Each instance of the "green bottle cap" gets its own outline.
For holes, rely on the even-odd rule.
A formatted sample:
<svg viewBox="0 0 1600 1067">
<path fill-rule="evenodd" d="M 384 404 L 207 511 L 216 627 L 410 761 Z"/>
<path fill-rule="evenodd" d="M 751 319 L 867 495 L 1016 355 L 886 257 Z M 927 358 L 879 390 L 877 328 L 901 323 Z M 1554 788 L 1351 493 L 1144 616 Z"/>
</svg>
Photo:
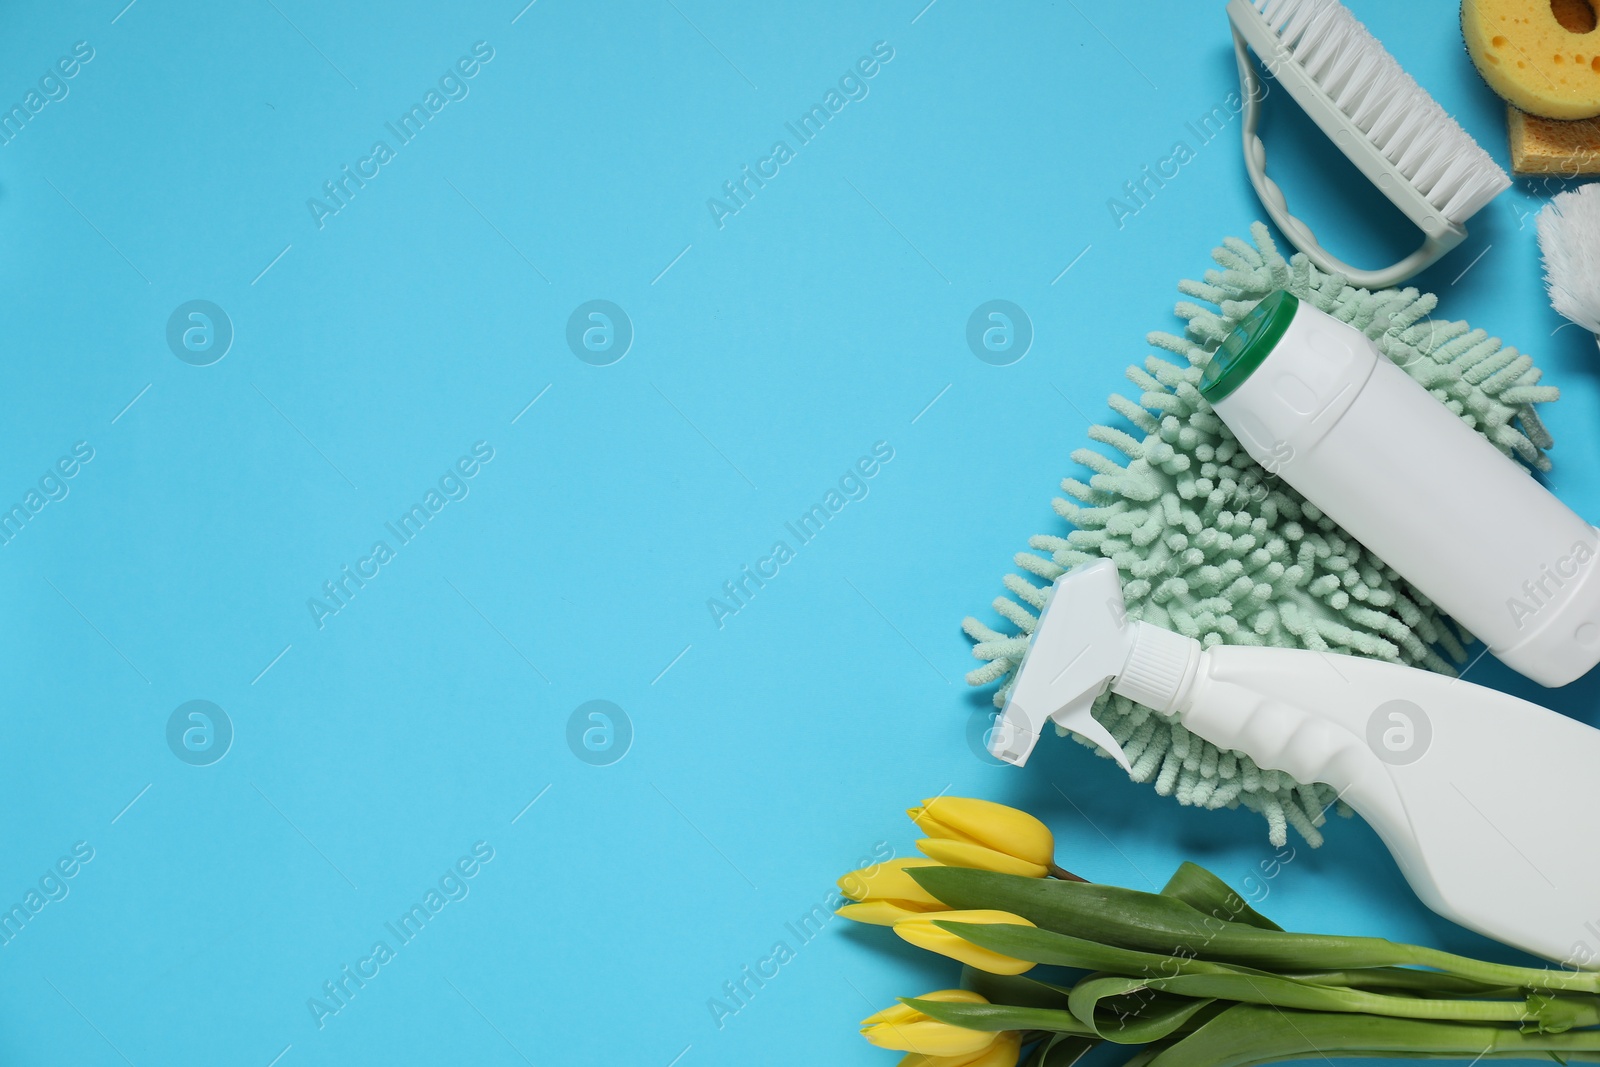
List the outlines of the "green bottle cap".
<svg viewBox="0 0 1600 1067">
<path fill-rule="evenodd" d="M 1253 373 L 1281 339 L 1297 311 L 1299 300 L 1287 290 L 1277 290 L 1264 298 L 1248 313 L 1222 343 L 1202 374 L 1199 390 L 1208 402 L 1215 403 L 1229 396 Z"/>
</svg>

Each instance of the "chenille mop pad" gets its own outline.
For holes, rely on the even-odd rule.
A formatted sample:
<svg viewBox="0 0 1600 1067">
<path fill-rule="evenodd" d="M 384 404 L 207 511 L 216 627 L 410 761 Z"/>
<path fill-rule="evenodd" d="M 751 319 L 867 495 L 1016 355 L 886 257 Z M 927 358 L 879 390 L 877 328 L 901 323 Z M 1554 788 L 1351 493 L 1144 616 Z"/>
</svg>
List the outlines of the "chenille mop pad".
<svg viewBox="0 0 1600 1067">
<path fill-rule="evenodd" d="M 1301 253 L 1286 262 L 1259 221 L 1251 229 L 1255 244 L 1231 237 L 1212 253 L 1218 266 L 1199 281 L 1180 281 L 1176 314 L 1187 323 L 1184 336 L 1153 332 L 1146 339 L 1178 360 L 1151 355 L 1126 373 L 1140 392 L 1137 401 L 1113 394 L 1108 403 L 1128 428 L 1094 425 L 1088 437 L 1127 457 L 1122 463 L 1086 447 L 1070 457 L 1091 472 L 1087 482 L 1069 475 L 1053 508 L 1074 529 L 1032 537 L 992 607 L 1018 632 L 1007 635 L 969 616 L 963 624 L 983 665 L 966 676 L 972 686 L 1000 682 L 993 701 L 1002 706 L 1053 579 L 1079 563 L 1109 557 L 1121 570 L 1128 617 L 1157 623 L 1203 643 L 1307 648 L 1379 658 L 1452 675 L 1466 662 L 1470 636 L 1306 500 L 1251 459 L 1197 391 L 1197 383 L 1215 348 L 1257 301 L 1279 287 L 1365 332 L 1386 355 L 1504 453 L 1542 472 L 1551 468 L 1545 451 L 1553 444 L 1534 407 L 1558 398 L 1529 357 L 1465 323 L 1433 320 L 1437 298 L 1413 288 L 1367 291 L 1318 269 Z M 1331 787 L 1260 768 L 1242 752 L 1219 750 L 1158 713 L 1108 691 L 1094 705 L 1094 714 L 1123 747 L 1132 765 L 1131 777 L 1186 805 L 1251 808 L 1265 816 L 1273 845 L 1284 845 L 1290 824 L 1314 847 L 1322 842 L 1318 828 L 1337 795 Z"/>
</svg>

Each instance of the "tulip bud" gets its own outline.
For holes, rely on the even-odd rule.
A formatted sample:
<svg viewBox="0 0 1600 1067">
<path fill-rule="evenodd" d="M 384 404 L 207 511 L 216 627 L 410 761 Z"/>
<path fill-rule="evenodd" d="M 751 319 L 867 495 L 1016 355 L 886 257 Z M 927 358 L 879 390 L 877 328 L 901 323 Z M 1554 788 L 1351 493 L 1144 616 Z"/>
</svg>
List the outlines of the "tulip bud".
<svg viewBox="0 0 1600 1067">
<path fill-rule="evenodd" d="M 907 869 L 940 865 L 932 860 L 913 857 L 892 860 L 846 874 L 837 880 L 842 894 L 856 903 L 839 908 L 835 913 L 851 920 L 870 924 L 891 926 L 899 919 L 925 913 L 946 910 L 946 906 L 925 890 L 907 873 Z"/>
<path fill-rule="evenodd" d="M 915 917 L 928 913 L 922 910 L 910 909 L 889 901 L 871 901 L 846 905 L 837 909 L 835 914 L 853 921 L 874 925 L 891 926 L 902 919 Z"/>
<path fill-rule="evenodd" d="M 904 1004 L 898 1004 L 862 1020 L 862 1034 L 871 1043 L 882 1048 L 911 1052 L 930 1057 L 974 1056 L 989 1049 L 1000 1035 L 994 1032 L 969 1029 L 938 1021 Z M 925 994 L 921 999 L 950 1003 L 987 1004 L 987 999 L 975 992 L 963 989 L 946 989 Z"/>
<path fill-rule="evenodd" d="M 907 813 L 928 838 L 917 842 L 917 847 L 928 856 L 947 865 L 982 869 L 1031 877 L 1045 877 L 1053 864 L 1054 845 L 1052 833 L 1042 822 L 1027 813 L 1000 804 L 972 798 L 939 797 L 926 800 L 923 806 L 909 809 Z"/>
<path fill-rule="evenodd" d="M 894 923 L 895 934 L 910 943 L 990 973 L 1012 975 L 1024 973 L 1036 965 L 1032 962 L 1016 959 L 974 944 L 954 933 L 935 925 L 935 920 L 974 924 L 1005 924 L 1031 927 L 1035 924 L 1015 914 L 996 910 L 978 909 L 974 910 L 954 910 L 904 918 Z"/>
<path fill-rule="evenodd" d="M 1006 1031 L 997 1035 L 994 1043 L 984 1050 L 969 1057 L 963 1056 L 942 1057 L 930 1056 L 919 1053 L 911 1053 L 901 1059 L 896 1067 L 1016 1067 L 1021 1051 L 1022 1035 L 1021 1031 Z"/>
<path fill-rule="evenodd" d="M 849 873 L 839 878 L 837 883 L 844 896 L 858 902 L 885 900 L 913 910 L 943 909 L 945 905 L 925 890 L 907 873 L 905 869 L 939 865 L 934 860 L 911 857 L 892 860 Z"/>
</svg>

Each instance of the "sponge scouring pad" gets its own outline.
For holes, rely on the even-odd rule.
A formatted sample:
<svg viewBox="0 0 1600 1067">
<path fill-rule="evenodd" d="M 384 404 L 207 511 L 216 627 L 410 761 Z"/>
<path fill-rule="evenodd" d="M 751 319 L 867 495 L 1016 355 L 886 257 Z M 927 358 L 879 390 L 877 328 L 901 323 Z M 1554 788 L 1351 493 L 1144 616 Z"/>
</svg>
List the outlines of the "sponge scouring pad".
<svg viewBox="0 0 1600 1067">
<path fill-rule="evenodd" d="M 1529 114 L 1556 119 L 1580 119 L 1600 116 L 1600 45 L 1595 41 L 1596 15 L 1588 0 L 1538 0 L 1464 0 L 1461 10 L 1461 29 L 1468 53 L 1481 76 L 1495 93 Z"/>
<path fill-rule="evenodd" d="M 1600 174 L 1600 118 L 1577 120 L 1554 120 L 1531 115 L 1507 105 L 1507 127 L 1513 174 L 1521 175 L 1552 175 L 1565 178 Z"/>
<path fill-rule="evenodd" d="M 1558 397 L 1529 357 L 1465 323 L 1432 320 L 1437 298 L 1412 288 L 1371 292 L 1319 271 L 1301 253 L 1285 262 L 1261 222 L 1250 230 L 1256 245 L 1231 237 L 1212 253 L 1221 269 L 1177 286 L 1192 299 L 1175 307 L 1187 324 L 1185 336 L 1152 332 L 1150 343 L 1179 357 L 1177 363 L 1152 355 L 1126 372 L 1140 393 L 1137 402 L 1114 394 L 1108 402 L 1129 428 L 1096 425 L 1088 435 L 1105 449 L 1078 449 L 1071 458 L 1092 472 L 1087 482 L 1068 476 L 1054 510 L 1075 529 L 1031 538 L 994 609 L 1018 631 L 1008 635 L 970 617 L 963 624 L 984 666 L 966 676 L 972 686 L 1001 682 L 993 701 L 1002 707 L 1052 581 L 1074 565 L 1103 557 L 1115 560 L 1123 576 L 1128 614 L 1178 631 L 1204 644 L 1269 645 L 1359 654 L 1453 674 L 1471 638 L 1313 505 L 1252 461 L 1199 393 L 1196 384 L 1215 347 L 1262 297 L 1280 287 L 1366 332 L 1386 355 L 1501 451 L 1545 471 L 1550 438 L 1533 407 Z M 1185 804 L 1211 808 L 1245 806 L 1265 816 L 1273 844 L 1285 844 L 1290 823 L 1315 847 L 1326 809 L 1337 800 L 1333 788 L 1260 768 L 1244 753 L 1220 750 L 1154 711 L 1108 692 L 1095 703 L 1094 713 L 1116 738 L 1133 764 L 1132 777 Z"/>
</svg>

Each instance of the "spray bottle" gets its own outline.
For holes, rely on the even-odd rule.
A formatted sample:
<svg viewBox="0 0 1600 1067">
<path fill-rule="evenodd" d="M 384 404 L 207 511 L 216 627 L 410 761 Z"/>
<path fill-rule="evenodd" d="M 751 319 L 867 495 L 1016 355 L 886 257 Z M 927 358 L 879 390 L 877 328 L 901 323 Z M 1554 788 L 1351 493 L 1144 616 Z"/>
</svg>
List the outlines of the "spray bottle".
<svg viewBox="0 0 1600 1067">
<path fill-rule="evenodd" d="M 1428 671 L 1376 660 L 1308 650 L 1226 645 L 1203 649 L 1198 641 L 1126 615 L 1118 571 L 1111 561 L 1100 560 L 1074 568 L 1056 580 L 989 744 L 992 754 L 1018 766 L 1026 762 L 1047 720 L 1093 741 L 1129 768 L 1120 744 L 1091 714 L 1091 705 L 1107 688 L 1171 717 L 1220 748 L 1243 751 L 1261 767 L 1332 786 L 1380 835 L 1418 897 L 1434 911 L 1470 929 L 1557 962 L 1600 963 L 1600 852 L 1574 838 L 1600 805 L 1600 731 L 1511 695 Z"/>
</svg>

